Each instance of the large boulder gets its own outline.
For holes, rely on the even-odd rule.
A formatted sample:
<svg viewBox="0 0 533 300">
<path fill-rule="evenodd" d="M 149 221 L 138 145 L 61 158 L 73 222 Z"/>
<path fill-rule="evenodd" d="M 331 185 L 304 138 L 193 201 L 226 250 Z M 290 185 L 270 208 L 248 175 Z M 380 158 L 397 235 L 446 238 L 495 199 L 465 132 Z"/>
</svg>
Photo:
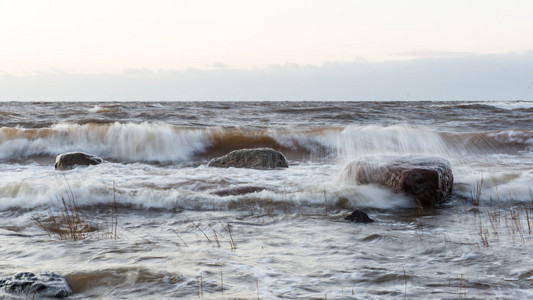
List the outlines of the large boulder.
<svg viewBox="0 0 533 300">
<path fill-rule="evenodd" d="M 96 165 L 102 163 L 103 159 L 94 155 L 82 152 L 72 152 L 68 153 L 61 154 L 56 157 L 55 169 L 62 170 L 71 169 L 77 165 Z"/>
<path fill-rule="evenodd" d="M 284 155 L 280 152 L 270 148 L 257 148 L 253 149 L 242 149 L 233 151 L 222 157 L 211 159 L 206 166 L 212 167 L 229 168 L 229 167 L 240 168 L 287 168 L 288 164 Z"/>
<path fill-rule="evenodd" d="M 72 291 L 67 281 L 61 275 L 51 272 L 45 272 L 36 274 L 28 272 L 22 272 L 12 276 L 10 276 L 0 279 L 0 288 L 4 290 L 6 293 L 15 294 L 20 294 L 25 295 L 33 299 L 33 295 L 37 295 L 43 297 L 66 297 L 72 294 Z"/>
<path fill-rule="evenodd" d="M 358 184 L 366 184 L 373 183 L 383 185 L 391 188 L 396 191 L 401 191 L 413 197 L 417 204 L 424 206 L 429 206 L 445 202 L 451 195 L 453 183 L 453 174 L 449 162 L 443 159 L 435 158 L 407 157 L 409 158 L 385 158 L 380 160 L 370 159 L 352 162 L 347 165 L 343 172 L 343 176 L 348 180 L 354 180 Z"/>
</svg>

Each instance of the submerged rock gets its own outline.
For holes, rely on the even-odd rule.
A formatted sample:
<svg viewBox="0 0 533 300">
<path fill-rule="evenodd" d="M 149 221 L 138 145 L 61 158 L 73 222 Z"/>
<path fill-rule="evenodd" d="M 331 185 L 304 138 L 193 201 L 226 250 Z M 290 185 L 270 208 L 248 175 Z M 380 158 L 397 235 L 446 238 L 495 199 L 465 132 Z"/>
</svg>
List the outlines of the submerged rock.
<svg viewBox="0 0 533 300">
<path fill-rule="evenodd" d="M 270 148 L 256 148 L 254 149 L 242 149 L 233 151 L 226 155 L 221 157 L 212 159 L 208 162 L 207 166 L 211 167 L 230 168 L 228 167 L 241 168 L 287 168 L 288 164 L 284 155 L 280 152 Z"/>
<path fill-rule="evenodd" d="M 56 157 L 55 169 L 62 170 L 70 169 L 77 165 L 95 165 L 103 163 L 103 159 L 94 155 L 82 152 L 72 152 L 68 153 L 61 154 Z"/>
<path fill-rule="evenodd" d="M 375 221 L 369 217 L 365 212 L 358 210 L 354 210 L 351 214 L 345 217 L 344 220 L 347 220 L 352 222 L 361 223 L 370 223 Z"/>
<path fill-rule="evenodd" d="M 418 204 L 424 206 L 430 206 L 435 204 L 442 203 L 449 199 L 452 191 L 453 181 L 453 174 L 449 162 L 443 159 L 437 158 L 403 158 L 399 159 L 386 159 L 382 161 L 369 160 L 352 162 L 347 165 L 343 172 L 343 176 L 347 177 L 354 180 L 359 184 L 365 184 L 374 183 L 383 185 L 391 188 L 396 191 L 401 191 L 414 197 Z"/>
<path fill-rule="evenodd" d="M 265 190 L 266 189 L 262 187 L 250 186 L 241 186 L 243 187 L 238 187 L 226 189 L 223 189 L 212 192 L 212 194 L 223 197 L 226 196 L 235 196 L 248 194 Z"/>
<path fill-rule="evenodd" d="M 36 274 L 28 272 L 22 272 L 12 276 L 10 276 L 0 279 L 0 288 L 2 289 L 7 293 L 15 294 L 34 295 L 45 297 L 66 297 L 72 294 L 72 291 L 65 278 L 58 274 L 51 272 L 45 272 Z"/>
</svg>

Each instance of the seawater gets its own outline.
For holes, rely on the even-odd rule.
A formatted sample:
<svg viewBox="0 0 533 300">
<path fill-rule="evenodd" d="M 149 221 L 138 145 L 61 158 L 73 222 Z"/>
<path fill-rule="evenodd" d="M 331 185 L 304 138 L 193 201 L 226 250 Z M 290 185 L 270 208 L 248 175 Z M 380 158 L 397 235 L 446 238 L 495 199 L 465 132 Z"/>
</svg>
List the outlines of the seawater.
<svg viewBox="0 0 533 300">
<path fill-rule="evenodd" d="M 24 271 L 54 271 L 64 275 L 74 290 L 73 299 L 98 298 L 227 298 L 382 299 L 402 297 L 412 299 L 527 299 L 533 297 L 533 268 L 529 263 L 533 242 L 533 102 L 524 101 L 456 102 L 207 102 L 40 103 L 0 102 L 0 277 Z M 360 185 L 343 177 L 343 167 L 355 160 L 412 156 L 437 157 L 450 161 L 454 175 L 454 191 L 449 202 L 434 208 L 419 209 L 409 197 L 377 185 Z M 238 148 L 272 147 L 286 154 L 290 168 L 265 170 L 206 167 L 208 161 Z M 51 218 L 65 212 L 61 200 L 75 201 L 81 216 L 92 232 L 82 240 L 57 240 Z M 83 151 L 103 157 L 105 164 L 64 171 L 54 170 L 55 155 L 71 151 Z M 376 222 L 370 224 L 349 223 L 342 218 L 354 209 L 365 210 Z M 262 190 L 247 195 L 215 196 L 217 190 L 255 186 Z M 52 226 L 48 234 L 39 223 Z"/>
</svg>

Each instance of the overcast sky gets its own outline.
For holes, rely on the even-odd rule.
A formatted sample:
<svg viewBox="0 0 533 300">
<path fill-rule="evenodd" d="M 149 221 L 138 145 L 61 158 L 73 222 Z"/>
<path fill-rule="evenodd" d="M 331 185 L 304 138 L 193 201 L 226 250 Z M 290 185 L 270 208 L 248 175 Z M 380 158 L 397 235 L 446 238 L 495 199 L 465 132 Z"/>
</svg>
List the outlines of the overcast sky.
<svg viewBox="0 0 533 300">
<path fill-rule="evenodd" d="M 533 64 L 533 1 L 525 0 L 460 0 L 410 0 L 248 1 L 170 1 L 156 0 L 146 1 L 0 0 L 0 100 L 48 100 L 386 100 L 532 100 Z"/>
</svg>

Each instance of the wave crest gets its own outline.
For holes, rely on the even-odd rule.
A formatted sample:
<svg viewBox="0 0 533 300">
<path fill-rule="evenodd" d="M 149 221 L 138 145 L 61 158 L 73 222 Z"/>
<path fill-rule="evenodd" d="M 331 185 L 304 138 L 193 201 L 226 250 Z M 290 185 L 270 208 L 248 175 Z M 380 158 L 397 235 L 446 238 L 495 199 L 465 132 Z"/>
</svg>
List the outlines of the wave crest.
<svg viewBox="0 0 533 300">
<path fill-rule="evenodd" d="M 367 126 L 323 127 L 299 130 L 293 129 L 260 129 L 188 128 L 174 126 L 164 123 L 144 123 L 116 123 L 58 124 L 47 128 L 29 129 L 6 127 L 0 128 L 0 159 L 5 160 L 22 158 L 41 155 L 53 156 L 70 151 L 84 151 L 112 160 L 130 162 L 183 162 L 191 159 L 202 162 L 211 158 L 223 155 L 233 150 L 247 148 L 270 147 L 283 152 L 290 160 L 311 160 L 330 159 L 344 161 L 372 155 L 426 155 L 450 158 L 471 155 L 530 153 L 533 149 L 533 131 L 523 130 L 509 130 L 469 133 L 451 133 L 434 131 L 428 128 L 399 125 L 387 126 Z"/>
<path fill-rule="evenodd" d="M 19 158 L 37 155 L 54 155 L 71 151 L 83 151 L 92 153 L 106 158 L 129 161 L 158 161 L 162 162 L 179 161 L 189 158 L 195 151 L 203 151 L 208 143 L 208 137 L 203 130 L 197 130 L 178 128 L 165 124 L 145 123 L 136 124 L 130 123 L 124 124 L 120 123 L 104 124 L 58 124 L 45 129 L 0 128 L 0 158 L 7 159 Z"/>
</svg>

